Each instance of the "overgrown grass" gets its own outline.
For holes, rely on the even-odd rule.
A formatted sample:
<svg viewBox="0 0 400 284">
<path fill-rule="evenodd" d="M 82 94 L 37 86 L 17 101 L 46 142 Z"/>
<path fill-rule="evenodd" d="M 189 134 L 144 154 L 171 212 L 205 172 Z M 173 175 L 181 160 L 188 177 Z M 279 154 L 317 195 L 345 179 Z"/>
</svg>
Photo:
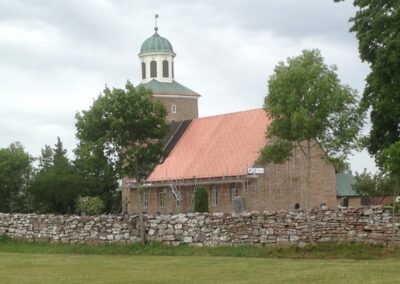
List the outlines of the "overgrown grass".
<svg viewBox="0 0 400 284">
<path fill-rule="evenodd" d="M 42 241 L 30 241 L 13 239 L 7 236 L 0 235 L 0 252 L 25 253 L 56 254 L 114 255 L 181 256 L 211 256 L 234 257 L 273 258 L 312 259 L 367 259 L 390 258 L 400 258 L 400 247 L 387 247 L 383 245 L 379 245 L 355 243 L 322 243 L 314 245 L 308 245 L 303 248 L 295 246 L 286 247 L 272 246 L 261 247 L 249 246 L 225 247 L 197 247 L 184 245 L 174 246 L 169 246 L 161 243 L 153 242 L 145 244 L 136 243 L 126 244 L 69 244 L 53 243 Z"/>
</svg>

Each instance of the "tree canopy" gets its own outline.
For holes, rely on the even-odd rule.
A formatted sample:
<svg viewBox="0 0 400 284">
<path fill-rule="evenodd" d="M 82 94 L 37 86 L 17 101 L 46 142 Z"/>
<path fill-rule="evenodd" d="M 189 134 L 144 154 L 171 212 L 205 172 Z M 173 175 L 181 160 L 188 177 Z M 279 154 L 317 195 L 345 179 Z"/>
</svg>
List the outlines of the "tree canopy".
<svg viewBox="0 0 400 284">
<path fill-rule="evenodd" d="M 88 196 L 95 197 L 100 197 L 105 204 L 104 208 L 106 212 L 120 212 L 121 204 L 121 195 L 118 189 L 118 183 L 117 176 L 113 168 L 109 163 L 103 152 L 94 147 L 88 142 L 84 143 L 80 143 L 74 152 L 76 157 L 74 163 L 75 170 L 79 178 L 81 191 L 80 195 L 84 197 Z"/>
<path fill-rule="evenodd" d="M 308 227 L 312 226 L 308 211 L 310 209 L 311 177 L 312 162 L 315 155 L 312 149 L 321 145 L 326 154 L 326 158 L 333 162 L 339 162 L 343 165 L 346 157 L 350 150 L 357 145 L 356 139 L 362 125 L 362 116 L 358 110 L 356 91 L 345 85 L 341 84 L 337 76 L 335 66 L 328 67 L 324 62 L 319 50 L 304 50 L 301 55 L 287 59 L 287 63 L 281 62 L 275 67 L 274 72 L 270 77 L 268 83 L 268 93 L 265 99 L 264 108 L 267 114 L 272 119 L 267 131 L 268 143 L 261 152 L 261 161 L 277 163 L 283 162 L 291 156 L 294 147 L 299 147 L 306 159 L 306 191 L 301 192 L 306 212 Z M 312 243 L 311 227 L 308 229 L 309 239 Z"/>
<path fill-rule="evenodd" d="M 0 149 L 0 212 L 16 212 L 29 210 L 31 206 L 29 204 L 25 204 L 29 199 L 29 194 L 28 189 L 31 179 L 33 171 L 32 163 L 33 159 L 24 149 L 24 147 L 18 142 L 14 142 L 9 147 Z"/>
<path fill-rule="evenodd" d="M 53 148 L 46 145 L 44 149 L 42 149 L 42 154 L 39 160 L 40 162 L 38 172 L 35 176 L 30 187 L 30 190 L 34 197 L 34 209 L 36 212 L 49 213 L 47 212 L 64 214 L 67 213 L 73 213 L 75 208 L 77 198 L 81 193 L 81 183 L 72 164 L 67 157 L 67 152 L 64 148 L 62 143 L 59 137 L 57 137 L 57 142 Z"/>
<path fill-rule="evenodd" d="M 343 161 L 352 148 L 357 146 L 357 137 L 362 125 L 362 114 L 358 111 L 357 92 L 346 85 L 342 85 L 337 76 L 335 66 L 328 67 L 324 62 L 323 58 L 318 50 L 304 50 L 300 56 L 288 58 L 287 63 L 281 62 L 275 67 L 273 75 L 269 78 L 268 93 L 265 99 L 264 107 L 268 115 L 272 120 L 267 134 L 271 142 L 263 149 L 263 157 L 268 161 L 279 162 L 289 157 L 294 141 L 302 150 L 306 156 L 307 152 L 302 142 L 307 141 L 311 148 L 320 144 L 329 158 L 335 161 Z"/>
<path fill-rule="evenodd" d="M 376 157 L 386 148 L 392 144 L 400 140 L 400 30 L 400 2 L 397 0 L 354 0 L 353 5 L 358 9 L 355 16 L 350 19 L 352 26 L 350 31 L 355 32 L 359 45 L 360 58 L 365 62 L 369 63 L 371 70 L 366 79 L 366 84 L 363 95 L 362 104 L 365 109 L 371 108 L 371 114 L 370 114 L 372 125 L 366 145 L 370 153 Z M 376 159 L 377 162 L 382 168 L 381 159 Z M 342 0 L 334 0 L 338 2 Z"/>
<path fill-rule="evenodd" d="M 103 92 L 93 103 L 89 110 L 76 114 L 77 137 L 80 141 L 81 147 L 85 147 L 91 155 L 95 155 L 101 159 L 104 157 L 120 179 L 126 175 L 140 179 L 145 177 L 156 162 L 158 162 L 162 154 L 162 140 L 168 130 L 168 126 L 166 122 L 166 110 L 162 104 L 152 99 L 151 95 L 151 91 L 142 87 L 136 88 L 128 81 L 124 89 L 110 89 L 106 87 Z"/>
<path fill-rule="evenodd" d="M 390 177 L 381 173 L 372 174 L 367 172 L 365 168 L 362 173 L 356 173 L 355 177 L 356 181 L 353 187 L 356 192 L 362 196 L 372 197 L 387 196 L 392 196 L 394 192 L 395 183 L 393 179 Z"/>
</svg>

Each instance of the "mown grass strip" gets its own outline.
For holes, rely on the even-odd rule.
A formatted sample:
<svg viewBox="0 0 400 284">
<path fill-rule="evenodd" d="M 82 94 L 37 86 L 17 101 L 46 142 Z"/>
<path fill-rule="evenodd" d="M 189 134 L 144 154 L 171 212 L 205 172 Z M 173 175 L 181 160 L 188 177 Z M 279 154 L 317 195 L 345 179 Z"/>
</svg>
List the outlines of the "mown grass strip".
<svg viewBox="0 0 400 284">
<path fill-rule="evenodd" d="M 170 246 L 156 242 L 152 242 L 145 244 L 138 243 L 122 244 L 69 244 L 53 243 L 42 241 L 31 241 L 15 239 L 2 235 L 0 238 L 0 252 L 25 253 L 60 254 L 81 254 L 104 255 L 142 255 L 165 256 L 212 256 L 235 257 L 276 258 L 307 259 L 367 259 L 390 258 L 400 258 L 400 247 L 387 247 L 383 245 L 364 244 L 351 242 L 345 243 L 323 243 L 312 245 L 307 245 L 303 248 L 295 246 L 284 247 L 274 246 L 257 247 L 253 246 L 219 247 L 197 247 L 184 245 L 174 246 Z"/>
</svg>

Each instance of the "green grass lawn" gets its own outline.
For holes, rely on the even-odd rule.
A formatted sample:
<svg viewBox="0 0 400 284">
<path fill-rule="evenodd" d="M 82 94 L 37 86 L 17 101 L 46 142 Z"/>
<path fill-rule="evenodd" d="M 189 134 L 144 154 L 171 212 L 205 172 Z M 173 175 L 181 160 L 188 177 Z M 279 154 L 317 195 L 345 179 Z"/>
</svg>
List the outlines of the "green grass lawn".
<svg viewBox="0 0 400 284">
<path fill-rule="evenodd" d="M 16 253 L 0 253 L 0 283 L 121 283 L 399 283 L 400 275 L 400 259 L 358 260 L 328 260 L 306 259 L 275 259 L 195 256 L 138 256 L 104 255 L 44 254 Z"/>
<path fill-rule="evenodd" d="M 58 244 L 41 241 L 29 241 L 12 239 L 6 236 L 0 236 L 0 283 L 199 283 L 400 283 L 400 247 L 354 243 L 326 243 L 307 246 L 303 248 L 270 246 L 271 247 L 209 247 L 169 246 L 159 243 L 137 244 L 101 244 L 96 245 Z"/>
</svg>

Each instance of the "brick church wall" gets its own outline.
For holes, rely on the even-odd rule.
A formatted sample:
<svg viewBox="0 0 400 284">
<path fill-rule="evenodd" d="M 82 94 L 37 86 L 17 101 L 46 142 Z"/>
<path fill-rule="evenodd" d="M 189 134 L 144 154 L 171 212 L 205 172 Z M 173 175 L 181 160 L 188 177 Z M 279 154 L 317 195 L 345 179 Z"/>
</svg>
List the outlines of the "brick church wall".
<svg viewBox="0 0 400 284">
<path fill-rule="evenodd" d="M 307 199 L 306 181 L 307 167 L 307 161 L 300 149 L 296 148 L 293 152 L 293 156 L 286 162 L 282 164 L 275 164 L 265 165 L 265 174 L 249 177 L 246 182 L 212 184 L 202 185 L 200 180 L 197 186 L 205 187 L 208 191 L 210 212 L 232 212 L 232 186 L 238 187 L 238 194 L 244 198 L 245 208 L 246 211 L 283 210 L 295 209 L 295 205 L 298 204 L 300 208 L 305 208 Z M 321 148 L 315 147 L 312 154 L 314 157 L 312 162 L 311 177 L 310 208 L 317 208 L 323 205 L 333 207 L 339 204 L 336 197 L 336 185 L 335 170 L 333 166 L 323 159 L 324 154 Z M 164 207 L 159 207 L 159 187 L 154 187 L 149 189 L 149 206 L 141 209 L 145 212 L 152 214 L 186 213 L 194 207 L 191 201 L 194 186 L 190 186 L 180 187 L 182 198 L 180 206 L 176 206 L 174 197 L 168 185 L 164 189 L 166 192 L 166 198 Z M 125 187 L 124 194 L 125 202 L 129 202 L 127 212 L 131 214 L 140 211 L 140 202 L 141 198 L 138 194 L 135 189 L 130 190 Z M 217 206 L 213 206 L 212 197 L 212 187 L 214 186 L 219 189 L 219 197 Z"/>
<path fill-rule="evenodd" d="M 156 97 L 156 99 L 164 104 L 166 108 L 167 112 L 167 121 L 180 121 L 189 120 L 194 118 L 198 118 L 198 104 L 197 99 L 187 98 L 160 97 Z M 171 113 L 171 106 L 176 104 L 176 113 Z"/>
</svg>

